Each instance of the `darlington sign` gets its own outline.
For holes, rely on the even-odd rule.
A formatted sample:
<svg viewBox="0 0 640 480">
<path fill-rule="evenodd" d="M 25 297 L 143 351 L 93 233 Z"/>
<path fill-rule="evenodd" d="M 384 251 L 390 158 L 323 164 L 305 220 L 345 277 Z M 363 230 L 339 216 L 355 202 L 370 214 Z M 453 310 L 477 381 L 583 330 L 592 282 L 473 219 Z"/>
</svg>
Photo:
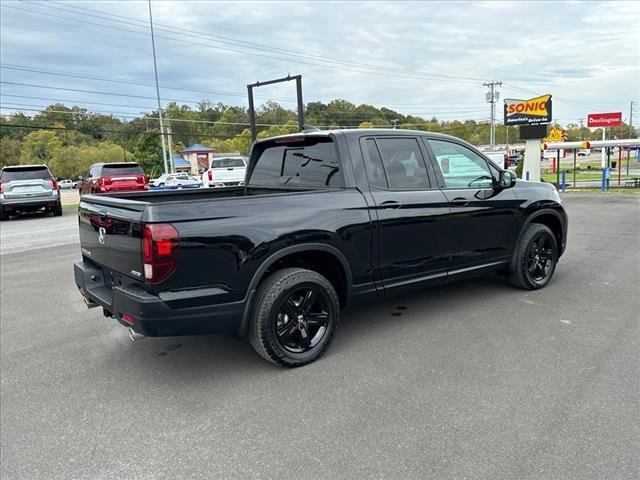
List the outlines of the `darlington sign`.
<svg viewBox="0 0 640 480">
<path fill-rule="evenodd" d="M 622 125 L 622 112 L 614 112 L 610 113 L 604 113 L 588 114 L 587 121 L 587 125 L 589 128 L 608 127 L 618 126 Z"/>
<path fill-rule="evenodd" d="M 551 95 L 544 95 L 527 100 L 513 99 L 504 99 L 504 125 L 530 125 L 550 123 L 552 119 L 552 108 Z"/>
</svg>

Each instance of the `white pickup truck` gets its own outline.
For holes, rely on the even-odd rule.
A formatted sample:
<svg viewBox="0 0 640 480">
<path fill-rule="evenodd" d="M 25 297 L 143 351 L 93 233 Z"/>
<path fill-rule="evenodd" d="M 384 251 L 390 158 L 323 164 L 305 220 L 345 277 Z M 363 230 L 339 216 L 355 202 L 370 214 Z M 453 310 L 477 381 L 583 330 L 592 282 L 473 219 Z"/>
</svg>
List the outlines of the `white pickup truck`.
<svg viewBox="0 0 640 480">
<path fill-rule="evenodd" d="M 209 169 L 203 172 L 202 177 L 203 187 L 239 186 L 244 185 L 246 169 L 246 159 L 239 156 L 237 157 L 223 157 L 213 158 L 210 163 Z"/>
</svg>

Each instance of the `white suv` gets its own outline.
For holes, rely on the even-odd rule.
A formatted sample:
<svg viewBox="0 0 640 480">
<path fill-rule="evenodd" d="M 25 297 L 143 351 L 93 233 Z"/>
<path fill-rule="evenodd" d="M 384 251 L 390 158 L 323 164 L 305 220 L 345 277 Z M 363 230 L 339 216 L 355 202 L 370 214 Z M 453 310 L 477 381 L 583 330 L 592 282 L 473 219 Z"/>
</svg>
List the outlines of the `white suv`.
<svg viewBox="0 0 640 480">
<path fill-rule="evenodd" d="M 212 159 L 209 168 L 202 175 L 202 179 L 204 187 L 216 187 L 244 185 L 246 169 L 246 159 L 243 157 L 221 157 Z"/>
</svg>

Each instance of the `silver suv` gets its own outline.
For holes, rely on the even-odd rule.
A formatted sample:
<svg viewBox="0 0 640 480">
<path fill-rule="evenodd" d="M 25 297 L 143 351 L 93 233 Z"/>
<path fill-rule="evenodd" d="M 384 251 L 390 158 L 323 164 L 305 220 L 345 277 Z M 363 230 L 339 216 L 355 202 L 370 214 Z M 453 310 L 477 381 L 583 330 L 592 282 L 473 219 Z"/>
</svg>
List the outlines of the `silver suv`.
<svg viewBox="0 0 640 480">
<path fill-rule="evenodd" d="M 55 216 L 62 216 L 62 211 L 59 186 L 46 165 L 21 165 L 4 167 L 0 174 L 0 220 L 8 219 L 10 215 L 30 211 L 43 209 L 51 212 Z"/>
</svg>

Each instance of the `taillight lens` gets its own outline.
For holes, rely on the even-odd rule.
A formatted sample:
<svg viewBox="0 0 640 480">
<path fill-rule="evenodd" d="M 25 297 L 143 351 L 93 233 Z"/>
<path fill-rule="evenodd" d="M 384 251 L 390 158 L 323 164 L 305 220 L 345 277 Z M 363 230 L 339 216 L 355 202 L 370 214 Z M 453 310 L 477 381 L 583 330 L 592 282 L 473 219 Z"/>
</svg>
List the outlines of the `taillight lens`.
<svg viewBox="0 0 640 480">
<path fill-rule="evenodd" d="M 57 181 L 53 178 L 50 179 L 51 182 L 52 190 L 58 190 L 59 187 L 58 186 Z"/>
<path fill-rule="evenodd" d="M 144 277 L 146 283 L 155 284 L 160 283 L 167 279 L 175 270 L 177 265 L 179 246 L 179 235 L 176 229 L 170 224 L 146 224 L 143 229 L 142 249 L 143 255 Z"/>
<path fill-rule="evenodd" d="M 211 170 L 209 170 L 208 173 L 208 179 L 209 181 L 213 181 L 213 175 Z"/>
<path fill-rule="evenodd" d="M 3 193 L 3 188 L 2 184 L 6 181 L 3 180 L 0 180 L 0 193 Z"/>
</svg>

